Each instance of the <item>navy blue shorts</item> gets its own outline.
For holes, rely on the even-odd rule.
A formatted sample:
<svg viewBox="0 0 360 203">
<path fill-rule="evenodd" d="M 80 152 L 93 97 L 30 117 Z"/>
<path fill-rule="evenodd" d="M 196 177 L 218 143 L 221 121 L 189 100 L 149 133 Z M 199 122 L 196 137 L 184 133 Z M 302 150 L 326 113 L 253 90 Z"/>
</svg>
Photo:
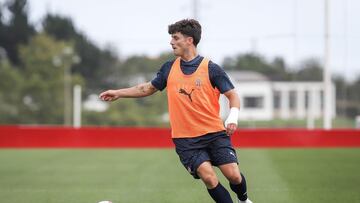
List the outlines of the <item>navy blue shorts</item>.
<svg viewBox="0 0 360 203">
<path fill-rule="evenodd" d="M 198 167 L 205 161 L 210 161 L 212 165 L 217 166 L 230 163 L 238 163 L 237 159 L 236 152 L 231 143 L 230 136 L 227 135 L 225 131 L 220 132 L 210 133 L 199 137 L 191 138 L 174 138 L 173 141 L 176 147 L 176 151 L 179 156 L 180 160 L 184 166 L 188 171 L 195 179 L 200 179 L 196 172 Z"/>
</svg>

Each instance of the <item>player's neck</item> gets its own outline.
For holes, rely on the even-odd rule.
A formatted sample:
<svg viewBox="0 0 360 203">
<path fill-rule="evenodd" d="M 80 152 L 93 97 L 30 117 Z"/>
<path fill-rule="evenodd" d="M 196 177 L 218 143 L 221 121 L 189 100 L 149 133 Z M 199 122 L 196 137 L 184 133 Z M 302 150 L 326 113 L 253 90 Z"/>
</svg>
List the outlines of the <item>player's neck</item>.
<svg viewBox="0 0 360 203">
<path fill-rule="evenodd" d="M 197 52 L 196 48 L 192 48 L 194 49 L 190 49 L 184 52 L 184 53 L 181 57 L 181 59 L 187 62 L 193 60 L 198 55 Z"/>
</svg>

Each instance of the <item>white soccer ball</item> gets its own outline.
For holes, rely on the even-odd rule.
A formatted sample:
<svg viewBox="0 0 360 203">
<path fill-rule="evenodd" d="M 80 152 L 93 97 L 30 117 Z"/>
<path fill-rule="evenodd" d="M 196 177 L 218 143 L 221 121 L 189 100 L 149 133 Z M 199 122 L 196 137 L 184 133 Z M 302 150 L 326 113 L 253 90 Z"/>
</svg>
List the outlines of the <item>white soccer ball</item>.
<svg viewBox="0 0 360 203">
<path fill-rule="evenodd" d="M 113 203 L 110 201 L 99 201 L 101 202 L 97 202 L 100 203 Z"/>
</svg>

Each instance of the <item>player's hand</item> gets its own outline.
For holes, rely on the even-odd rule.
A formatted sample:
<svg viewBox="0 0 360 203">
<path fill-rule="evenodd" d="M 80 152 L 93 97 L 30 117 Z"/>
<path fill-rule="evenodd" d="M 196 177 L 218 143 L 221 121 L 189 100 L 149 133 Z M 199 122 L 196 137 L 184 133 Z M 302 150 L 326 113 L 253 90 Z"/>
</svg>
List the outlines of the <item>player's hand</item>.
<svg viewBox="0 0 360 203">
<path fill-rule="evenodd" d="M 113 101 L 118 99 L 119 97 L 116 90 L 108 90 L 104 92 L 102 92 L 99 96 L 99 98 L 104 101 Z"/>
<path fill-rule="evenodd" d="M 228 125 L 227 123 L 226 130 L 228 135 L 231 136 L 236 130 L 237 129 L 237 125 L 234 123 L 229 123 Z"/>
</svg>

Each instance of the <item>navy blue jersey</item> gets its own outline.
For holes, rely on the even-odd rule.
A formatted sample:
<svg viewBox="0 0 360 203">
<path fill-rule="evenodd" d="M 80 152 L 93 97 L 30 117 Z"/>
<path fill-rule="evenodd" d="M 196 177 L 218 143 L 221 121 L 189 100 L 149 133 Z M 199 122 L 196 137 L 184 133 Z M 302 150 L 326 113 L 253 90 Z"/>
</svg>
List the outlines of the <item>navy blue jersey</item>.
<svg viewBox="0 0 360 203">
<path fill-rule="evenodd" d="M 209 78 L 211 83 L 214 88 L 216 87 L 220 92 L 220 93 L 224 93 L 234 88 L 233 84 L 232 83 L 227 75 L 222 68 L 216 64 L 211 61 L 210 60 L 208 70 L 209 68 Z M 166 88 L 167 84 L 168 75 L 169 75 L 171 68 L 175 60 L 171 60 L 163 64 L 161 68 L 158 72 L 156 76 L 151 82 L 153 86 L 157 89 L 162 91 L 162 90 Z M 199 55 L 192 60 L 188 62 L 181 60 L 180 63 L 181 68 L 182 72 L 186 75 L 189 75 L 195 72 L 204 57 L 203 57 Z"/>
</svg>

